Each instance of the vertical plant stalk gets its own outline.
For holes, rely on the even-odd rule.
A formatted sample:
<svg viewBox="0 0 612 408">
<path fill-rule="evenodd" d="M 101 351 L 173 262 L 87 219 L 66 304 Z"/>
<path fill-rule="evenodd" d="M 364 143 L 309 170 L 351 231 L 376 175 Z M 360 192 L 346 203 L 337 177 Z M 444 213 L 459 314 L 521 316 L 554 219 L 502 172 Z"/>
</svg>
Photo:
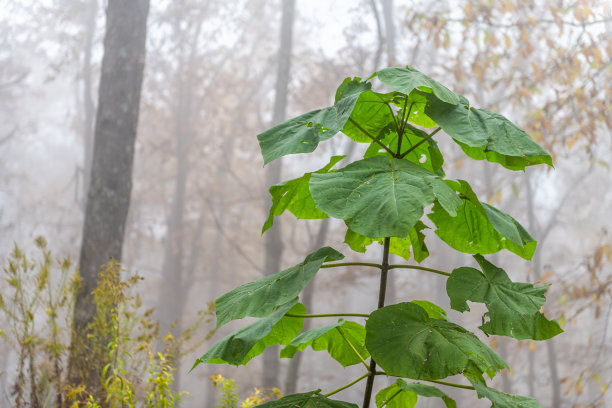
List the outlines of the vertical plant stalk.
<svg viewBox="0 0 612 408">
<path fill-rule="evenodd" d="M 380 282 L 378 301 L 378 310 L 384 306 L 386 293 L 387 281 L 389 267 L 390 237 L 385 237 L 384 242 L 383 259 L 382 264 Z M 363 403 L 363 408 L 369 408 L 372 393 L 374 380 L 376 372 L 376 362 L 371 357 L 369 368 L 369 376 L 367 380 Z"/>
</svg>

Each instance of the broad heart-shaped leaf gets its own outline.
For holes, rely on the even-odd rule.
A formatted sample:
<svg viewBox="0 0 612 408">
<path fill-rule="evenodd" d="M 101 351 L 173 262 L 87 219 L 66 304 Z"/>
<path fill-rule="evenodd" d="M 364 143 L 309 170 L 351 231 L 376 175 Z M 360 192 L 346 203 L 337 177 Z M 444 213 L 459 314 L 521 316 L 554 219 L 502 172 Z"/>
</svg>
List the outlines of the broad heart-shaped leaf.
<svg viewBox="0 0 612 408">
<path fill-rule="evenodd" d="M 353 79 L 347 78 L 339 87 L 337 93 L 337 100 L 333 106 L 309 112 L 275 126 L 257 136 L 264 160 L 264 165 L 278 158 L 290 154 L 313 152 L 320 142 L 331 138 L 341 130 L 348 119 L 360 94 L 370 89 L 372 84 L 363 82 L 358 78 Z"/>
<path fill-rule="evenodd" d="M 516 283 L 511 281 L 504 270 L 495 266 L 479 255 L 473 256 L 482 267 L 482 272 L 470 267 L 463 267 L 454 270 L 447 282 L 446 288 L 451 302 L 451 307 L 455 310 L 462 312 L 470 310 L 467 301 L 477 302 L 486 304 L 488 311 L 483 318 L 483 325 L 479 327 L 487 334 L 502 335 L 513 337 L 519 340 L 527 339 L 544 340 L 551 338 L 563 331 L 555 321 L 550 321 L 539 311 L 545 300 L 544 294 L 548 286 L 535 287 L 529 283 Z M 484 321 L 487 316 L 489 321 Z"/>
<path fill-rule="evenodd" d="M 535 399 L 528 397 L 504 393 L 493 388 L 489 388 L 484 384 L 480 382 L 476 382 L 472 381 L 472 384 L 477 392 L 479 398 L 487 398 L 492 402 L 491 408 L 542 408 Z"/>
<path fill-rule="evenodd" d="M 269 190 L 272 197 L 272 205 L 269 212 L 269 215 L 262 229 L 262 234 L 273 225 L 273 218 L 282 214 L 285 210 L 289 210 L 297 219 L 316 219 L 327 218 L 327 214 L 317 209 L 310 193 L 309 188 L 309 182 L 312 173 L 306 173 L 300 177 L 277 185 L 271 186 Z M 325 166 L 313 173 L 327 173 L 336 164 L 347 156 L 332 156 L 330 162 Z"/>
<path fill-rule="evenodd" d="M 459 179 L 459 181 L 446 181 L 453 189 L 462 195 L 462 204 L 456 211 L 458 216 L 453 216 L 436 203 L 428 217 L 433 221 L 437 228 L 435 232 L 446 244 L 459 251 L 471 254 L 490 254 L 506 249 L 528 260 L 532 258 L 536 248 L 536 242 L 529 234 L 515 219 L 487 204 L 480 202 L 467 182 Z"/>
<path fill-rule="evenodd" d="M 463 98 L 459 95 L 451 91 L 443 85 L 417 70 L 409 66 L 405 68 L 395 67 L 382 69 L 376 73 L 381 82 L 393 90 L 399 92 L 409 95 L 413 90 L 417 89 L 426 93 L 433 93 L 437 99 L 448 104 L 455 105 L 460 103 Z"/>
<path fill-rule="evenodd" d="M 552 159 L 550 155 L 523 131 L 502 115 L 483 109 L 479 109 L 460 104 L 449 104 L 441 102 L 433 98 L 429 98 L 429 103 L 425 110 L 426 114 L 434 120 L 454 141 L 458 143 L 467 155 L 476 160 L 486 160 L 497 163 L 511 170 L 523 170 L 527 166 L 545 163 L 552 166 Z"/>
<path fill-rule="evenodd" d="M 258 405 L 258 408 L 359 408 L 355 404 L 342 401 L 328 399 L 319 393 L 321 391 L 312 391 L 312 392 L 288 395 L 278 400 L 273 401 L 269 401 L 261 405 Z"/>
<path fill-rule="evenodd" d="M 440 176 L 444 176 L 444 172 L 442 168 L 444 160 L 435 140 L 429 138 L 426 142 L 419 144 L 424 138 L 429 137 L 427 133 L 407 123 L 403 137 L 401 147 L 401 154 L 407 153 L 409 149 L 413 149 L 404 158 Z M 397 151 L 398 143 L 398 134 L 394 131 L 386 134 L 379 142 L 385 145 L 392 151 Z M 380 155 L 391 156 L 378 142 L 372 142 L 364 154 L 364 158 Z"/>
<path fill-rule="evenodd" d="M 312 279 L 325 261 L 344 259 L 342 254 L 329 247 L 324 247 L 306 256 L 304 261 L 292 267 L 272 275 L 267 276 L 258 280 L 244 284 L 217 298 L 216 303 L 217 328 L 232 320 L 239 319 L 247 316 L 254 317 L 262 317 L 270 315 L 279 307 L 299 295 Z"/>
<path fill-rule="evenodd" d="M 304 318 L 284 317 L 288 313 L 305 314 L 305 307 L 299 303 L 297 297 L 281 306 L 272 314 L 230 334 L 219 341 L 207 352 L 195 362 L 194 367 L 201 363 L 228 363 L 234 365 L 246 364 L 254 357 L 262 353 L 267 346 L 278 344 L 287 344 L 299 333 L 303 326 Z"/>
<path fill-rule="evenodd" d="M 408 121 L 416 125 L 421 126 L 428 129 L 436 126 L 437 124 L 430 118 L 425 114 L 425 108 L 428 101 L 426 97 L 423 93 L 418 90 L 413 90 L 408 96 L 408 101 L 407 99 L 406 104 L 409 108 L 411 105 L 410 114 L 408 117 Z"/>
<path fill-rule="evenodd" d="M 320 174 L 312 174 L 310 182 L 310 191 L 318 208 L 334 218 L 343 219 L 349 228 L 362 235 L 374 238 L 381 238 L 389 236 L 406 237 L 423 214 L 424 209 L 437 198 L 447 211 L 452 211 L 462 203 L 452 190 L 434 174 L 408 161 L 381 156 L 376 156 L 352 163 L 334 173 Z"/>
<path fill-rule="evenodd" d="M 327 350 L 331 356 L 344 367 L 360 363 L 361 359 L 356 354 L 353 348 L 358 352 L 362 359 L 368 358 L 369 354 L 365 348 L 364 344 L 366 331 L 364 327 L 357 323 L 340 319 L 337 323 L 307 331 L 294 338 L 281 352 L 280 356 L 284 358 L 292 358 L 297 351 L 303 351 L 309 346 L 318 351 L 323 350 Z M 348 341 L 352 345 L 347 344 Z"/>
<path fill-rule="evenodd" d="M 390 242 L 390 253 L 397 255 L 407 260 L 411 260 L 411 247 L 414 260 L 420 263 L 429 256 L 429 251 L 424 241 L 426 237 L 422 231 L 428 227 L 419 220 L 406 238 L 391 237 Z M 366 247 L 374 242 L 374 239 L 361 235 L 348 228 L 346 233 L 344 242 L 348 244 L 353 251 L 360 252 L 366 252 Z M 384 239 L 375 239 L 382 245 L 384 244 Z"/>
<path fill-rule="evenodd" d="M 416 393 L 409 391 L 403 391 L 396 382 L 390 386 L 382 389 L 376 394 L 375 399 L 376 407 L 380 408 L 384 406 L 388 408 L 411 408 L 415 407 L 418 399 L 418 397 Z"/>
<path fill-rule="evenodd" d="M 417 395 L 428 397 L 437 397 L 442 399 L 447 408 L 456 408 L 456 402 L 443 392 L 435 387 L 419 383 L 408 383 L 399 378 L 394 384 L 380 391 L 376 396 L 376 404 L 378 408 L 384 405 L 389 408 L 411 408 L 415 406 L 417 402 Z"/>
<path fill-rule="evenodd" d="M 439 379 L 464 372 L 467 368 L 474 367 L 492 377 L 497 371 L 507 367 L 506 363 L 492 350 L 471 333 L 456 324 L 443 320 L 430 318 L 424 309 L 414 303 L 401 303 L 378 309 L 371 314 L 366 324 L 366 346 L 372 357 L 384 370 L 388 375 L 425 380 Z"/>
</svg>

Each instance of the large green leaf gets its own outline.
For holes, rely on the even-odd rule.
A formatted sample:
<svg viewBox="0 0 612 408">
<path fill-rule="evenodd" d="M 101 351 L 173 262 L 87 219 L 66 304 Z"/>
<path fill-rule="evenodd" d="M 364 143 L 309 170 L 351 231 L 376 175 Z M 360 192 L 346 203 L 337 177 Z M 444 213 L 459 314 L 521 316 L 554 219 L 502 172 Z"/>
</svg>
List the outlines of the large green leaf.
<svg viewBox="0 0 612 408">
<path fill-rule="evenodd" d="M 452 190 L 434 174 L 408 161 L 381 156 L 375 156 L 352 163 L 334 173 L 322 174 L 312 174 L 310 182 L 310 191 L 318 208 L 334 218 L 343 219 L 352 230 L 362 235 L 374 238 L 382 238 L 387 236 L 406 237 L 423 214 L 424 208 L 437 199 L 446 210 L 451 212 L 462 203 Z"/>
<path fill-rule="evenodd" d="M 478 254 L 474 257 L 481 266 L 482 272 L 474 268 L 464 267 L 455 269 L 447 281 L 446 289 L 451 301 L 451 307 L 456 310 L 462 312 L 470 310 L 467 301 L 482 303 L 486 304 L 488 311 L 483 318 L 483 325 L 479 327 L 487 334 L 502 335 L 513 337 L 519 340 L 526 339 L 545 340 L 563 332 L 557 322 L 547 320 L 539 310 L 545 301 L 546 286 L 535 287 L 529 283 L 518 283 L 512 282 L 504 270 L 495 266 Z"/>
<path fill-rule="evenodd" d="M 427 98 L 422 92 L 418 90 L 414 90 L 409 94 L 406 102 L 406 106 L 410 108 L 411 107 L 409 116 L 408 117 L 408 121 L 416 125 L 421 126 L 428 129 L 436 126 L 437 124 L 430 118 L 425 114 L 425 109 L 428 102 Z M 398 102 L 395 104 L 399 106 Z"/>
<path fill-rule="evenodd" d="M 333 106 L 309 112 L 275 126 L 257 136 L 265 163 L 266 164 L 277 158 L 290 154 L 303 153 L 309 153 L 315 150 L 320 141 L 328 140 L 340 131 L 348 119 L 361 93 L 371 89 L 371 83 L 363 82 L 358 78 L 353 79 L 347 78 L 338 88 L 336 101 Z"/>
<path fill-rule="evenodd" d="M 376 407 L 379 408 L 383 407 L 392 408 L 411 408 L 415 407 L 418 399 L 418 397 L 416 393 L 409 391 L 403 391 L 396 382 L 390 386 L 382 389 L 376 394 L 375 399 Z"/>
<path fill-rule="evenodd" d="M 394 120 L 395 113 L 391 107 L 392 101 L 396 94 L 394 93 L 381 94 L 370 91 L 366 91 L 360 94 L 349 119 L 342 129 L 342 133 L 357 142 L 364 143 L 372 142 L 373 139 L 383 139 L 387 133 L 395 129 Z"/>
<path fill-rule="evenodd" d="M 545 163 L 552 166 L 552 157 L 523 131 L 502 115 L 483 109 L 479 109 L 460 104 L 449 104 L 441 102 L 435 98 L 429 98 L 429 103 L 424 111 L 450 136 L 459 144 L 467 155 L 477 160 L 486 160 L 497 163 L 511 170 L 522 170 L 527 166 Z"/>
<path fill-rule="evenodd" d="M 343 259 L 344 255 L 329 247 L 324 247 L 308 255 L 304 261 L 292 267 L 272 275 L 267 276 L 258 280 L 244 284 L 217 298 L 216 303 L 217 328 L 230 321 L 248 316 L 255 317 L 264 317 L 275 311 L 277 307 L 284 304 L 300 294 L 312 279 L 325 261 Z"/>
<path fill-rule="evenodd" d="M 372 357 L 385 371 L 389 375 L 417 379 L 438 379 L 461 373 L 472 366 L 492 377 L 499 370 L 507 367 L 506 363 L 492 350 L 471 333 L 456 324 L 443 320 L 430 318 L 424 309 L 414 303 L 401 303 L 395 305 L 384 307 L 373 312 L 366 324 L 366 346 Z"/>
<path fill-rule="evenodd" d="M 359 408 L 355 404 L 342 401 L 328 399 L 319 393 L 321 391 L 312 391 L 312 392 L 288 395 L 278 400 L 270 401 L 258 406 L 258 408 Z"/>
<path fill-rule="evenodd" d="M 477 392 L 480 399 L 484 397 L 490 400 L 492 404 L 491 408 L 542 408 L 535 399 L 528 397 L 504 393 L 493 388 L 490 388 L 479 382 L 471 382 Z"/>
<path fill-rule="evenodd" d="M 454 105 L 459 104 L 462 99 L 461 96 L 451 91 L 443 85 L 412 67 L 408 66 L 405 68 L 396 67 L 386 68 L 378 71 L 377 75 L 381 82 L 393 90 L 399 92 L 409 95 L 413 90 L 417 89 L 426 93 L 432 93 L 441 101 Z"/>
<path fill-rule="evenodd" d="M 408 383 L 399 378 L 394 384 L 380 391 L 376 396 L 376 404 L 378 408 L 384 405 L 388 408 L 411 408 L 415 406 L 417 402 L 417 395 L 428 397 L 434 397 L 441 398 L 447 408 L 456 408 L 456 402 L 443 392 L 436 387 L 419 383 Z"/>
<path fill-rule="evenodd" d="M 429 251 L 424 241 L 426 237 L 422 231 L 428 227 L 419 220 L 406 238 L 391 237 L 390 242 L 390 253 L 400 256 L 406 260 L 410 260 L 411 258 L 420 263 L 429 256 Z M 346 233 L 344 242 L 348 244 L 350 248 L 357 252 L 366 252 L 366 247 L 374 242 L 374 239 L 362 235 L 355 232 L 348 228 Z M 384 239 L 376 239 L 380 245 L 384 245 Z"/>
<path fill-rule="evenodd" d="M 278 344 L 287 344 L 299 333 L 303 326 L 304 318 L 284 317 L 288 313 L 305 314 L 305 307 L 299 303 L 297 297 L 281 306 L 272 314 L 228 335 L 216 343 L 212 348 L 196 361 L 195 366 L 201 363 L 228 363 L 234 365 L 245 364 L 254 357 L 262 353 L 267 346 Z"/>
<path fill-rule="evenodd" d="M 536 249 L 536 242 L 529 234 L 515 219 L 487 204 L 480 202 L 467 182 L 463 180 L 456 181 L 446 181 L 455 191 L 459 192 L 462 198 L 462 205 L 456 210 L 457 215 L 453 216 L 436 203 L 428 217 L 433 221 L 437 228 L 435 232 L 441 239 L 453 248 L 464 253 L 475 254 L 488 254 L 495 253 L 503 249 L 507 249 L 527 260 L 531 259 Z"/>
<path fill-rule="evenodd" d="M 358 364 L 362 361 L 356 354 L 353 348 L 358 352 L 362 359 L 368 358 L 369 354 L 365 348 L 365 328 L 361 325 L 357 323 L 340 319 L 337 323 L 319 328 L 312 329 L 306 332 L 302 333 L 291 341 L 281 352 L 281 357 L 292 358 L 297 351 L 303 351 L 309 346 L 318 351 L 323 350 L 327 350 L 331 356 L 343 366 L 346 367 L 352 365 Z"/>
<path fill-rule="evenodd" d="M 269 212 L 269 215 L 262 229 L 262 234 L 273 225 L 273 220 L 275 216 L 280 216 L 285 210 L 289 210 L 297 219 L 316 219 L 327 218 L 327 214 L 317 209 L 310 193 L 309 188 L 309 182 L 312 173 L 305 173 L 301 177 L 278 184 L 270 187 L 269 191 L 272 197 L 272 205 Z M 329 172 L 331 168 L 346 156 L 332 156 L 330 162 L 325 166 L 313 173 L 325 173 Z"/>
</svg>

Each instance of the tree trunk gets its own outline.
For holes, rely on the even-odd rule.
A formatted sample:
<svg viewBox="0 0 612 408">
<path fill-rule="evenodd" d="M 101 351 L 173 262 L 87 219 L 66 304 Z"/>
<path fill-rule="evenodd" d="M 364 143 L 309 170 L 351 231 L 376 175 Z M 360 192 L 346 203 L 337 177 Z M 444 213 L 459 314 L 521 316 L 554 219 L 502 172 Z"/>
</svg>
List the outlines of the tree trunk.
<svg viewBox="0 0 612 408">
<path fill-rule="evenodd" d="M 395 33 L 393 17 L 394 13 L 394 9 L 393 0 L 382 0 L 383 11 L 383 15 L 385 23 L 386 39 L 386 44 L 388 61 L 387 62 L 388 66 L 394 66 L 396 57 L 395 54 Z"/>
<path fill-rule="evenodd" d="M 190 285 L 187 281 L 185 267 L 186 250 L 184 237 L 187 231 L 184 221 L 185 206 L 189 166 L 188 154 L 192 137 L 192 95 L 185 82 L 184 76 L 181 71 L 178 75 L 178 105 L 175 112 L 176 144 L 175 156 L 176 168 L 174 191 L 167 222 L 167 230 L 162 269 L 162 280 L 157 309 L 160 327 L 159 334 L 164 338 L 169 332 L 176 340 L 180 337 L 182 330 L 184 303 L 188 295 Z M 176 359 L 172 364 L 178 374 L 180 350 L 174 350 Z M 175 381 L 172 385 L 176 391 L 179 381 Z M 159 344 L 158 351 L 162 351 L 163 345 Z M 192 252 L 199 250 L 191 247 Z"/>
<path fill-rule="evenodd" d="M 295 0 L 284 0 L 283 2 L 278 65 L 273 116 L 273 123 L 277 124 L 285 120 L 286 114 L 288 88 L 291 57 Z M 264 273 L 271 274 L 279 272 L 283 248 L 281 235 L 280 222 L 277 221 L 273 227 L 265 235 L 265 256 Z M 267 348 L 263 358 L 263 387 L 278 387 L 279 359 L 278 355 L 279 350 L 278 346 Z M 268 165 L 267 182 L 268 186 L 279 183 L 282 165 L 281 158 Z M 271 203 L 268 199 L 266 203 L 269 207 Z"/>
<path fill-rule="evenodd" d="M 93 101 L 92 82 L 92 55 L 93 41 L 96 25 L 96 19 L 98 8 L 98 0 L 90 0 L 86 24 L 83 69 L 83 103 L 84 107 L 83 138 L 84 143 L 83 182 L 83 196 L 87 197 L 88 188 L 90 183 L 93 148 L 94 130 L 93 126 L 95 105 Z M 82 205 L 84 211 L 86 203 L 83 199 Z"/>
<path fill-rule="evenodd" d="M 74 347 L 78 340 L 85 343 L 89 341 L 83 333 L 94 317 L 95 311 L 90 298 L 91 291 L 95 288 L 101 266 L 113 259 L 120 260 L 126 220 L 130 200 L 132 167 L 145 55 L 146 23 L 150 0 L 108 0 L 106 30 L 99 92 L 98 108 L 95 126 L 92 166 L 86 204 L 79 267 L 82 280 L 74 308 L 73 335 L 69 369 L 70 379 L 74 385 L 80 383 L 95 391 L 100 385 L 99 377 L 101 373 L 88 370 L 86 348 Z"/>
</svg>

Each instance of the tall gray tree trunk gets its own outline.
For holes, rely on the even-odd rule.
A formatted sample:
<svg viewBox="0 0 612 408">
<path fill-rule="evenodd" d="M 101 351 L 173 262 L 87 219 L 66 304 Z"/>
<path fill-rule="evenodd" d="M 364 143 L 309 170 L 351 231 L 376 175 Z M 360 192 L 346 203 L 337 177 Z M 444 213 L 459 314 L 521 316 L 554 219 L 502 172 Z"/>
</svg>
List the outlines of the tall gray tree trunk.
<svg viewBox="0 0 612 408">
<path fill-rule="evenodd" d="M 286 116 L 287 99 L 292 47 L 293 25 L 295 5 L 295 0 L 283 0 L 282 17 L 280 37 L 280 43 L 273 115 L 273 123 L 277 124 L 285 120 Z M 278 220 L 273 227 L 265 233 L 265 254 L 264 273 L 271 274 L 279 272 L 283 248 L 280 225 Z M 278 387 L 279 363 L 279 347 L 275 346 L 267 349 L 263 357 L 263 387 Z M 282 163 L 281 159 L 278 159 L 268 165 L 266 181 L 268 187 L 280 182 Z M 271 203 L 269 200 L 266 203 L 268 207 Z"/>
<path fill-rule="evenodd" d="M 99 377 L 101 373 L 89 369 L 85 349 L 74 346 L 78 342 L 90 342 L 82 334 L 94 317 L 95 311 L 90 298 L 91 292 L 96 286 L 101 266 L 113 259 L 120 260 L 126 220 L 130 201 L 132 168 L 145 56 L 146 26 L 150 0 L 108 0 L 106 31 L 99 91 L 98 108 L 95 125 L 92 167 L 86 203 L 79 267 L 82 280 L 80 289 L 76 297 L 73 325 L 74 332 L 69 365 L 70 382 L 83 384 L 95 391 L 100 385 Z"/>
<path fill-rule="evenodd" d="M 388 66 L 391 66 L 395 64 L 396 55 L 395 40 L 395 29 L 393 17 L 394 13 L 394 9 L 393 0 L 382 0 L 383 12 L 383 16 L 385 23 L 386 41 L 386 45 L 388 61 L 387 62 Z"/>
<path fill-rule="evenodd" d="M 182 316 L 186 299 L 188 295 L 189 283 L 187 278 L 186 259 L 188 250 L 185 246 L 185 242 L 192 242 L 191 237 L 184 239 L 187 232 L 184 220 L 189 164 L 188 155 L 192 137 L 192 96 L 185 81 L 184 75 L 181 71 L 178 75 L 178 104 L 175 115 L 176 146 L 175 150 L 176 172 L 174 183 L 174 190 L 167 222 L 167 231 L 162 268 L 162 279 L 158 304 L 159 334 L 163 337 L 170 333 L 176 340 L 181 336 L 183 321 Z M 179 375 L 180 359 L 177 358 L 173 363 L 173 367 L 178 370 L 175 374 Z M 174 381 L 173 387 L 178 388 L 178 381 Z M 175 350 L 176 357 L 180 355 L 180 350 Z M 191 252 L 198 251 L 192 247 Z"/>
<path fill-rule="evenodd" d="M 86 197 L 90 182 L 93 150 L 94 130 L 94 121 L 95 107 L 93 99 L 92 80 L 92 57 L 93 41 L 96 25 L 96 19 L 98 8 L 98 0 L 90 0 L 86 23 L 85 40 L 83 62 L 83 103 L 84 107 L 83 130 L 84 152 L 83 175 L 83 196 Z M 83 210 L 86 204 L 84 199 L 83 204 Z"/>
</svg>

